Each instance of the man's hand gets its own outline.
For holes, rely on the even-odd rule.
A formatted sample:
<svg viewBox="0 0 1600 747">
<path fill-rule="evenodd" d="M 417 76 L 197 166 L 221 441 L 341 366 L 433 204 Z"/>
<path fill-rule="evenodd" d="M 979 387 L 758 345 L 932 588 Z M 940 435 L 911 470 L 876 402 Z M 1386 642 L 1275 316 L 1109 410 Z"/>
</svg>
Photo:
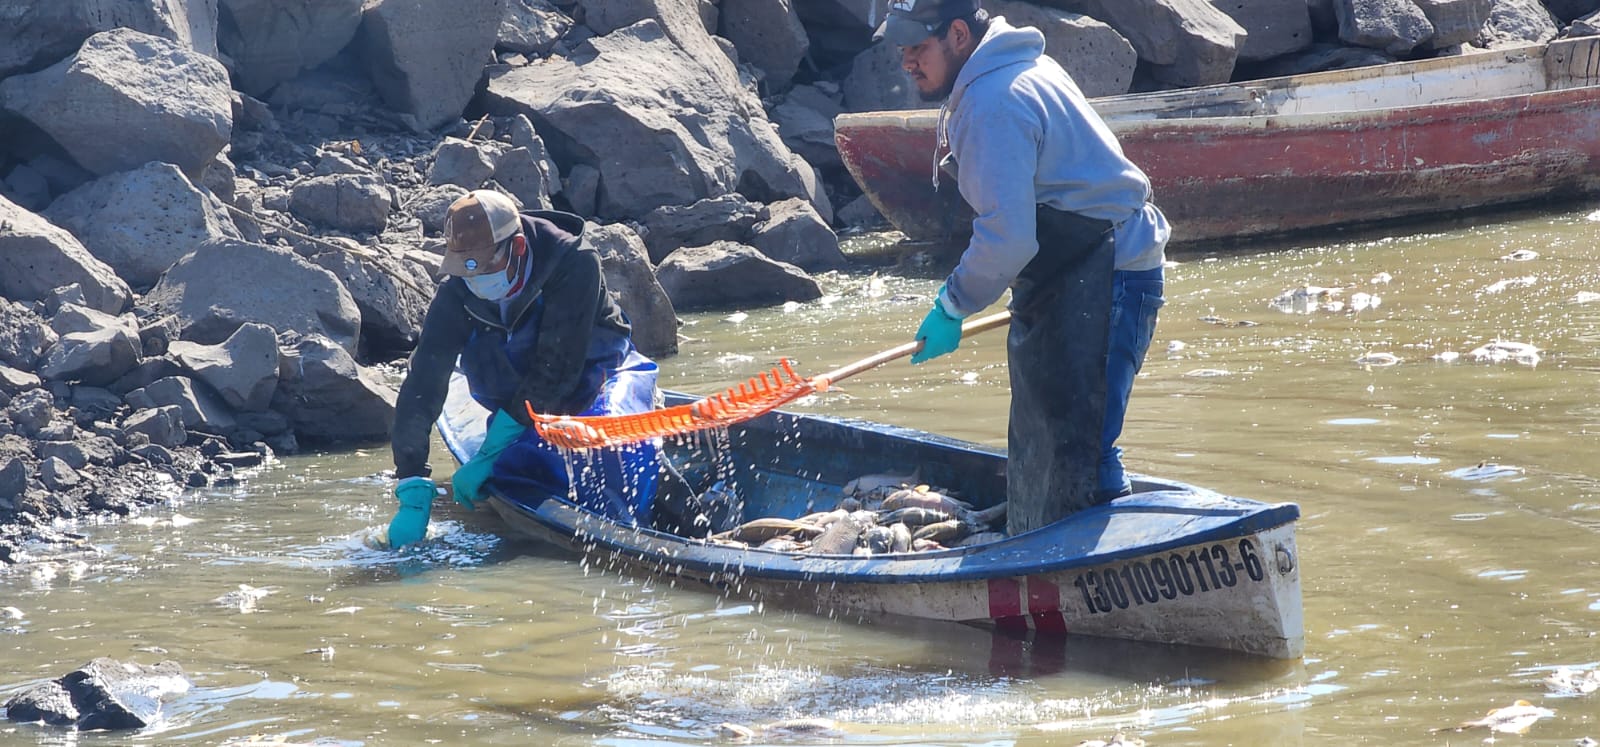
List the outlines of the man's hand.
<svg viewBox="0 0 1600 747">
<path fill-rule="evenodd" d="M 432 503 L 438 492 L 436 482 L 426 477 L 414 476 L 401 479 L 394 488 L 394 493 L 400 504 L 389 526 L 388 539 L 391 548 L 396 549 L 418 542 L 425 538 L 431 512 Z"/>
<path fill-rule="evenodd" d="M 489 422 L 483 442 L 475 455 L 455 471 L 451 479 L 453 496 L 456 502 L 471 510 L 475 510 L 476 504 L 484 498 L 483 487 L 492 475 L 494 463 L 500 454 L 526 432 L 527 428 L 503 410 L 498 410 Z"/>
<path fill-rule="evenodd" d="M 931 309 L 919 327 L 915 339 L 924 343 L 923 347 L 911 357 L 911 364 L 918 364 L 954 351 L 958 348 L 961 338 L 961 319 L 948 313 L 940 300 L 936 299 Z"/>
</svg>

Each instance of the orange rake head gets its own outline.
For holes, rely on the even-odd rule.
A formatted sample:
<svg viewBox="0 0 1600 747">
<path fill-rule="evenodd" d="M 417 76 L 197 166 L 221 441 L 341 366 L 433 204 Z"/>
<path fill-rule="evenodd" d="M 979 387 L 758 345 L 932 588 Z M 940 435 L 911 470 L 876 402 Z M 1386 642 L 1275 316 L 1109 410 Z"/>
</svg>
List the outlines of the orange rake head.
<svg viewBox="0 0 1600 747">
<path fill-rule="evenodd" d="M 788 359 L 783 359 L 780 365 L 737 386 L 691 403 L 642 413 L 600 416 L 557 416 L 535 413 L 530 403 L 525 405 L 539 435 L 551 444 L 568 449 L 589 449 L 624 445 L 661 437 L 683 435 L 749 420 L 816 391 L 828 388 L 826 379 L 808 380 L 794 371 Z"/>
</svg>

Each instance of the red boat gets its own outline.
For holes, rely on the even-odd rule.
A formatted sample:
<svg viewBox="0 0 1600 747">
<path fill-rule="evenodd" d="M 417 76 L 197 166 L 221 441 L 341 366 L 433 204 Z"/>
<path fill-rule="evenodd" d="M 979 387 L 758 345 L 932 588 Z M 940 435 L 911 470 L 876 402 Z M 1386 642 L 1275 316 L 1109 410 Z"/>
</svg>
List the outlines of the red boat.
<svg viewBox="0 0 1600 747">
<path fill-rule="evenodd" d="M 1155 201 L 1172 220 L 1175 243 L 1255 237 L 1528 202 L 1572 199 L 1600 192 L 1600 38 L 1585 37 L 1453 57 L 1091 100 L 1130 156 L 1152 179 Z M 834 121 L 838 151 L 858 184 L 883 215 L 911 239 L 925 240 L 961 238 L 970 233 L 971 209 L 959 198 L 953 178 L 942 178 L 937 194 L 932 186 L 935 110 L 844 113 Z"/>
</svg>

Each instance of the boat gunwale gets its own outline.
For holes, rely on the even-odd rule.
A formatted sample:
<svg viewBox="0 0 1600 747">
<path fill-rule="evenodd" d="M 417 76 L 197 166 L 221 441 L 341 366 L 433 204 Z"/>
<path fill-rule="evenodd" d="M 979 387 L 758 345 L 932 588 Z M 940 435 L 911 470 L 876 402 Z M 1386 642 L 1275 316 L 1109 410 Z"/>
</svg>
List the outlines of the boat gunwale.
<svg viewBox="0 0 1600 747">
<path fill-rule="evenodd" d="M 526 502 L 506 495 L 490 486 L 491 504 L 500 514 L 514 513 L 538 524 L 573 550 L 601 550 L 652 565 L 694 570 L 704 575 L 757 573 L 765 579 L 816 582 L 889 583 L 951 583 L 1046 573 L 1103 565 L 1199 544 L 1249 536 L 1297 521 L 1300 511 L 1295 503 L 1269 503 L 1228 495 L 1180 482 L 1135 476 L 1135 483 L 1157 487 L 1102 505 L 1079 511 L 1056 523 L 985 545 L 919 552 L 868 556 L 807 554 L 747 547 L 739 548 L 681 536 L 647 527 L 635 527 L 587 512 L 561 497 L 545 495 Z M 1174 535 L 1150 544 L 1122 545 L 1106 550 L 1044 561 L 1060 535 L 1075 526 L 1120 513 L 1144 511 L 1180 512 L 1184 507 L 1143 501 L 1180 493 L 1236 502 L 1237 516 L 1193 533 Z M 764 416 L 775 423 L 789 419 L 807 420 L 838 428 L 869 431 L 880 439 L 910 441 L 937 449 L 1003 458 L 1003 453 L 981 445 L 918 430 L 846 418 L 780 411 Z M 463 461 L 465 446 L 440 420 L 440 430 L 453 456 Z M 692 399 L 676 393 L 669 395 L 669 402 Z"/>
<path fill-rule="evenodd" d="M 1589 84 L 1553 87 L 1549 80 L 1538 90 L 1422 102 L 1401 106 L 1379 106 L 1310 112 L 1252 112 L 1236 114 L 1183 117 L 1144 116 L 1205 106 L 1208 101 L 1250 91 L 1272 93 L 1361 81 L 1395 78 L 1456 67 L 1471 69 L 1504 64 L 1491 56 L 1502 59 L 1521 54 L 1531 55 L 1523 61 L 1533 65 L 1544 58 L 1549 47 L 1566 39 L 1546 44 L 1535 44 L 1458 56 L 1215 84 L 1184 89 L 1123 94 L 1088 99 L 1113 131 L 1120 134 L 1140 130 L 1217 128 L 1227 130 L 1262 128 L 1298 129 L 1302 124 L 1323 121 L 1331 123 L 1358 122 L 1374 119 L 1405 119 L 1416 112 L 1453 112 L 1463 106 L 1475 110 L 1487 105 L 1567 95 L 1592 95 L 1600 80 Z M 909 130 L 928 130 L 936 124 L 938 109 L 924 109 L 845 112 L 835 116 L 835 130 L 897 127 Z"/>
</svg>

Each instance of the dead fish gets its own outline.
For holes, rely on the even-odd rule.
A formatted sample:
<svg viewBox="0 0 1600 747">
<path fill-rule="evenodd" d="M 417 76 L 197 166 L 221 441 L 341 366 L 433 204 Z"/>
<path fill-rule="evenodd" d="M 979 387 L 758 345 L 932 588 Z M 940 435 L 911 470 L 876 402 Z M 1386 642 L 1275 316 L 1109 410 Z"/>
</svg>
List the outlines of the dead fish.
<svg viewBox="0 0 1600 747">
<path fill-rule="evenodd" d="M 897 523 L 903 523 L 911 527 L 919 527 L 930 524 L 954 519 L 955 515 L 953 513 L 930 508 L 916 507 L 908 507 L 889 512 L 878 521 L 879 524 L 887 525 Z"/>
<path fill-rule="evenodd" d="M 1396 365 L 1401 362 L 1400 358 L 1391 353 L 1379 351 L 1368 351 L 1354 360 L 1354 362 L 1360 365 L 1370 367 L 1384 367 Z"/>
<path fill-rule="evenodd" d="M 1540 349 L 1532 344 L 1514 341 L 1495 340 L 1472 350 L 1469 354 L 1474 361 L 1495 363 L 1506 362 L 1513 362 L 1531 366 L 1536 365 L 1540 360 Z"/>
<path fill-rule="evenodd" d="M 1430 357 L 1434 360 L 1446 363 L 1450 363 L 1454 362 L 1460 358 L 1460 353 L 1453 351 L 1442 351 Z"/>
<path fill-rule="evenodd" d="M 801 517 L 798 521 L 802 523 L 812 524 L 824 528 L 832 523 L 849 515 L 854 511 L 841 508 L 830 511 L 822 512 L 818 512 Z"/>
<path fill-rule="evenodd" d="M 913 539 L 912 552 L 925 552 L 948 549 L 944 545 L 934 540 L 925 538 Z"/>
<path fill-rule="evenodd" d="M 816 525 L 787 519 L 769 517 L 749 521 L 721 536 L 737 541 L 749 544 L 759 544 L 775 537 L 790 535 L 805 537 L 814 537 L 824 530 Z"/>
<path fill-rule="evenodd" d="M 1492 732 L 1523 734 L 1539 719 L 1554 716 L 1554 710 L 1532 705 L 1529 701 L 1518 699 L 1513 705 L 1489 711 L 1484 718 L 1465 722 L 1453 727 L 1443 727 L 1432 729 L 1430 733 L 1449 731 L 1458 732 L 1481 728 L 1487 729 Z"/>
<path fill-rule="evenodd" d="M 858 551 L 865 550 L 867 554 L 884 554 L 890 552 L 893 546 L 894 532 L 890 527 L 882 526 L 874 526 L 865 530 L 860 537 Z"/>
<path fill-rule="evenodd" d="M 1348 306 L 1349 312 L 1358 312 L 1379 307 L 1382 302 L 1380 297 L 1376 295 L 1363 292 L 1358 292 L 1351 295 Z"/>
<path fill-rule="evenodd" d="M 852 516 L 834 523 L 812 540 L 809 552 L 816 554 L 851 554 L 859 543 L 859 539 L 866 527 Z"/>
<path fill-rule="evenodd" d="M 1520 476 L 1526 473 L 1525 468 L 1513 465 L 1505 465 L 1481 460 L 1476 466 L 1462 468 L 1446 473 L 1450 476 L 1462 479 L 1473 480 L 1488 480 L 1506 477 Z"/>
<path fill-rule="evenodd" d="M 1496 294 L 1510 288 L 1531 286 L 1537 283 L 1538 279 L 1536 275 L 1530 275 L 1513 278 L 1502 279 L 1483 288 L 1479 293 L 1482 294 Z"/>
<path fill-rule="evenodd" d="M 1145 741 L 1141 738 L 1130 736 L 1118 731 L 1110 740 L 1091 739 L 1080 742 L 1076 747 L 1145 747 Z"/>
<path fill-rule="evenodd" d="M 1008 536 L 1002 532 L 987 531 L 974 533 L 964 538 L 955 544 L 954 547 L 971 547 L 978 546 L 1000 541 L 1005 539 Z"/>
<path fill-rule="evenodd" d="M 1307 284 L 1303 284 L 1285 291 L 1269 302 L 1269 307 L 1288 313 L 1306 314 L 1322 309 L 1336 311 L 1343 308 L 1343 301 L 1338 298 L 1343 291 L 1338 288 L 1323 287 Z"/>
<path fill-rule="evenodd" d="M 1189 371 L 1182 374 L 1186 377 L 1205 378 L 1224 377 L 1233 375 L 1232 372 L 1225 369 L 1207 368 L 1201 368 Z"/>
<path fill-rule="evenodd" d="M 912 540 L 923 539 L 928 539 L 936 541 L 945 546 L 949 546 L 956 541 L 972 533 L 973 526 L 957 519 L 952 519 L 925 525 L 915 531 Z"/>
<path fill-rule="evenodd" d="M 1566 667 L 1561 667 L 1545 678 L 1544 683 L 1551 692 L 1564 695 L 1585 695 L 1600 690 L 1600 670 L 1576 670 Z"/>
<path fill-rule="evenodd" d="M 724 722 L 718 726 L 719 736 L 734 741 L 745 742 L 760 738 L 770 739 L 775 738 L 813 737 L 832 738 L 842 735 L 834 721 L 822 718 L 796 718 L 772 722 L 754 727 L 730 722 Z"/>
<path fill-rule="evenodd" d="M 972 509 L 971 504 L 930 489 L 928 485 L 920 485 L 915 488 L 899 490 L 887 497 L 879 510 L 894 511 L 902 508 L 919 507 L 938 510 L 953 514 L 959 511 Z"/>
<path fill-rule="evenodd" d="M 1006 517 L 1008 510 L 1008 501 L 1003 501 L 995 505 L 984 509 L 972 511 L 958 516 L 971 524 L 981 527 L 991 527 Z"/>
<path fill-rule="evenodd" d="M 1246 320 L 1234 320 L 1214 315 L 1207 315 L 1199 318 L 1199 321 L 1210 324 L 1227 327 L 1251 327 L 1258 326 L 1257 322 Z"/>
<path fill-rule="evenodd" d="M 903 553 L 911 551 L 914 539 L 912 530 L 903 523 L 896 523 L 889 527 L 892 533 L 891 552 L 898 553 Z"/>
<path fill-rule="evenodd" d="M 228 592 L 212 600 L 217 605 L 236 609 L 240 614 L 248 614 L 256 611 L 259 600 L 275 592 L 278 587 L 253 587 L 246 584 L 239 584 L 237 590 Z"/>
<path fill-rule="evenodd" d="M 759 545 L 759 549 L 775 552 L 797 552 L 802 550 L 802 544 L 799 542 L 789 537 L 775 537 L 765 541 Z"/>
<path fill-rule="evenodd" d="M 859 498 L 864 495 L 884 488 L 897 489 L 905 485 L 913 485 L 918 483 L 920 470 L 914 470 L 911 474 L 900 475 L 887 473 L 863 475 L 847 482 L 843 489 L 843 493 L 847 496 Z"/>
<path fill-rule="evenodd" d="M 1503 261 L 1527 261 L 1538 258 L 1540 256 L 1538 252 L 1527 249 L 1519 249 L 1499 258 Z"/>
</svg>

